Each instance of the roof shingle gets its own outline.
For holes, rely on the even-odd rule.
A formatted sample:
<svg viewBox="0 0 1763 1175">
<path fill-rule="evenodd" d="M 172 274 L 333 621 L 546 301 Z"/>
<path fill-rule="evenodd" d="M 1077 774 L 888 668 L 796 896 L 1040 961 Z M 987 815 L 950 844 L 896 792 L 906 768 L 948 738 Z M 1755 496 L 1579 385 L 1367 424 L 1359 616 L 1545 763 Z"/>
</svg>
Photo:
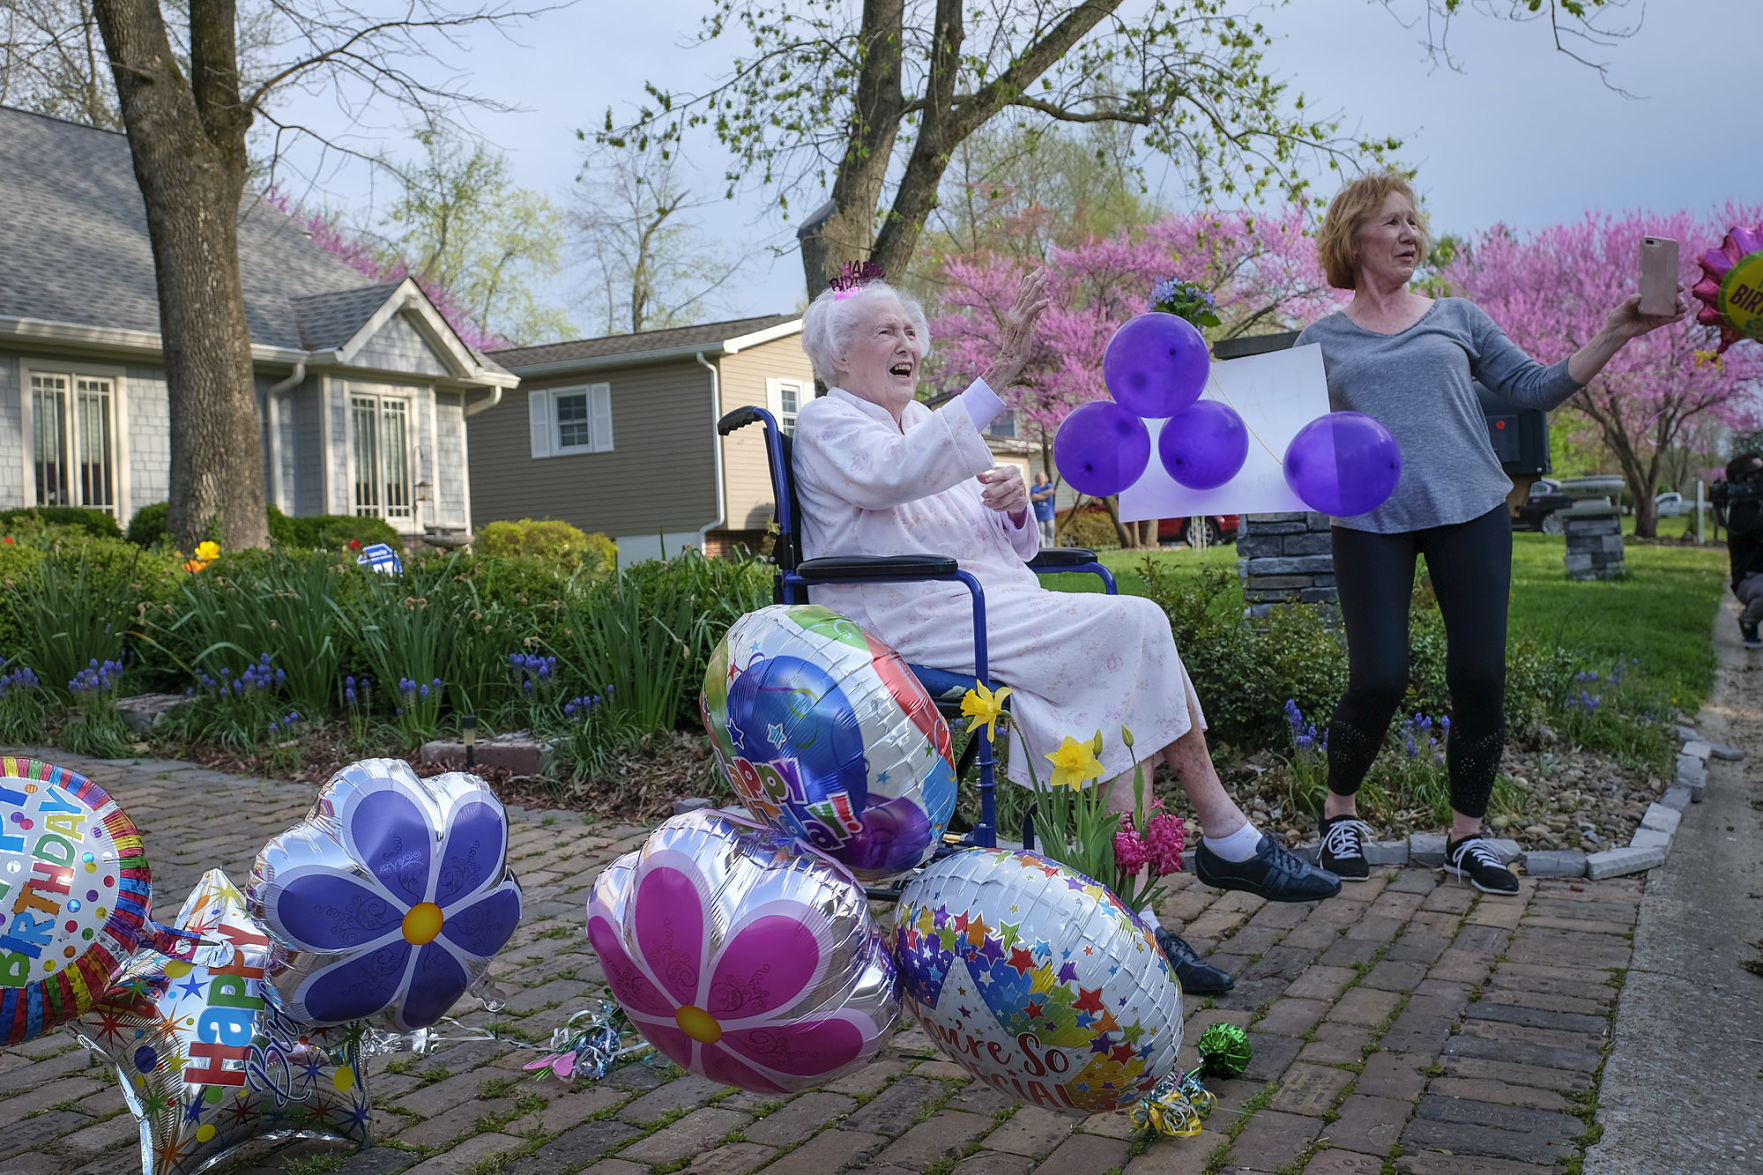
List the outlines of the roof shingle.
<svg viewBox="0 0 1763 1175">
<path fill-rule="evenodd" d="M 616 355 L 636 354 L 717 343 L 795 320 L 799 314 L 774 314 L 712 323 L 495 351 L 489 353 L 505 367 L 517 373 L 523 367 Z"/>
</svg>

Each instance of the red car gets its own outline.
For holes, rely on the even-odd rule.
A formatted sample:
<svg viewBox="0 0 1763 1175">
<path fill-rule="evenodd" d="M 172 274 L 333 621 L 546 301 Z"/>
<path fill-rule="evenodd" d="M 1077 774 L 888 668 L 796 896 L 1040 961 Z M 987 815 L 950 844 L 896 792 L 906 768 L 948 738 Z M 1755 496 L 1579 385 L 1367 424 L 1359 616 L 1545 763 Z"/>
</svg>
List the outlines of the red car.
<svg viewBox="0 0 1763 1175">
<path fill-rule="evenodd" d="M 1162 519 L 1158 528 L 1158 540 L 1160 544 L 1184 542 L 1191 546 L 1199 545 L 1212 546 L 1222 542 L 1234 542 L 1240 526 L 1240 515 L 1213 515 L 1202 519 L 1186 518 Z M 1203 540 L 1197 545 L 1190 537 L 1190 528 L 1203 523 L 1203 530 L 1195 535 Z"/>
</svg>

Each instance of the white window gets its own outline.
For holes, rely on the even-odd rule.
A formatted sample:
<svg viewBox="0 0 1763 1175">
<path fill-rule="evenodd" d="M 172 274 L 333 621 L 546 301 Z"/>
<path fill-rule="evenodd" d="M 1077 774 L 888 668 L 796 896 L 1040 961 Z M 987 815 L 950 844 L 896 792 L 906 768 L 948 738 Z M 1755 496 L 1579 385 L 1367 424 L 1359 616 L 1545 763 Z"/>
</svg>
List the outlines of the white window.
<svg viewBox="0 0 1763 1175">
<path fill-rule="evenodd" d="M 614 448 L 610 384 L 602 383 L 593 385 L 537 390 L 528 393 L 531 452 L 534 458 L 610 451 Z"/>
<path fill-rule="evenodd" d="M 46 506 L 82 506 L 116 514 L 117 497 L 116 412 L 115 380 L 109 377 L 32 371 L 30 375 L 31 404 L 31 473 L 36 504 Z"/>
<path fill-rule="evenodd" d="M 410 447 L 409 402 L 402 398 L 350 392 L 350 414 L 355 515 L 405 520 L 412 518 L 412 488 Z"/>
<path fill-rule="evenodd" d="M 805 381 L 791 379 L 767 378 L 768 408 L 784 433 L 793 434 L 797 412 L 813 396 L 812 386 Z"/>
</svg>

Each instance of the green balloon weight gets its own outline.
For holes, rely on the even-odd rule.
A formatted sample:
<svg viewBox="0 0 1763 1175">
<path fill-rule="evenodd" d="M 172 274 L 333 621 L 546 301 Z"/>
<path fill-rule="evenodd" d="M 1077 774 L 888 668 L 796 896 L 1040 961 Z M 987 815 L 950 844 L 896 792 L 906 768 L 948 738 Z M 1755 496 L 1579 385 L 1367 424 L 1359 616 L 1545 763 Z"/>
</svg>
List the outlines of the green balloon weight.
<svg viewBox="0 0 1763 1175">
<path fill-rule="evenodd" d="M 1201 1063 L 1201 1072 L 1207 1076 L 1221 1078 L 1237 1078 L 1246 1070 L 1252 1056 L 1252 1048 L 1246 1031 L 1238 1025 L 1220 1023 L 1207 1028 L 1195 1044 Z"/>
</svg>

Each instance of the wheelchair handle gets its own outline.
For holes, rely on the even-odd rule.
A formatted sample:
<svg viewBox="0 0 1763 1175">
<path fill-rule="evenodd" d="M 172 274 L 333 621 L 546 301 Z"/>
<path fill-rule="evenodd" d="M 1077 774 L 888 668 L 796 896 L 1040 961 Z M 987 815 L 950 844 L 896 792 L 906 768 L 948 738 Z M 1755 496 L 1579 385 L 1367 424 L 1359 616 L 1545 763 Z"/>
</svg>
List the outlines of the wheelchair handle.
<svg viewBox="0 0 1763 1175">
<path fill-rule="evenodd" d="M 726 436 L 734 431 L 750 424 L 764 422 L 766 414 L 753 405 L 746 405 L 734 409 L 727 413 L 718 421 L 717 428 L 719 435 Z"/>
</svg>

